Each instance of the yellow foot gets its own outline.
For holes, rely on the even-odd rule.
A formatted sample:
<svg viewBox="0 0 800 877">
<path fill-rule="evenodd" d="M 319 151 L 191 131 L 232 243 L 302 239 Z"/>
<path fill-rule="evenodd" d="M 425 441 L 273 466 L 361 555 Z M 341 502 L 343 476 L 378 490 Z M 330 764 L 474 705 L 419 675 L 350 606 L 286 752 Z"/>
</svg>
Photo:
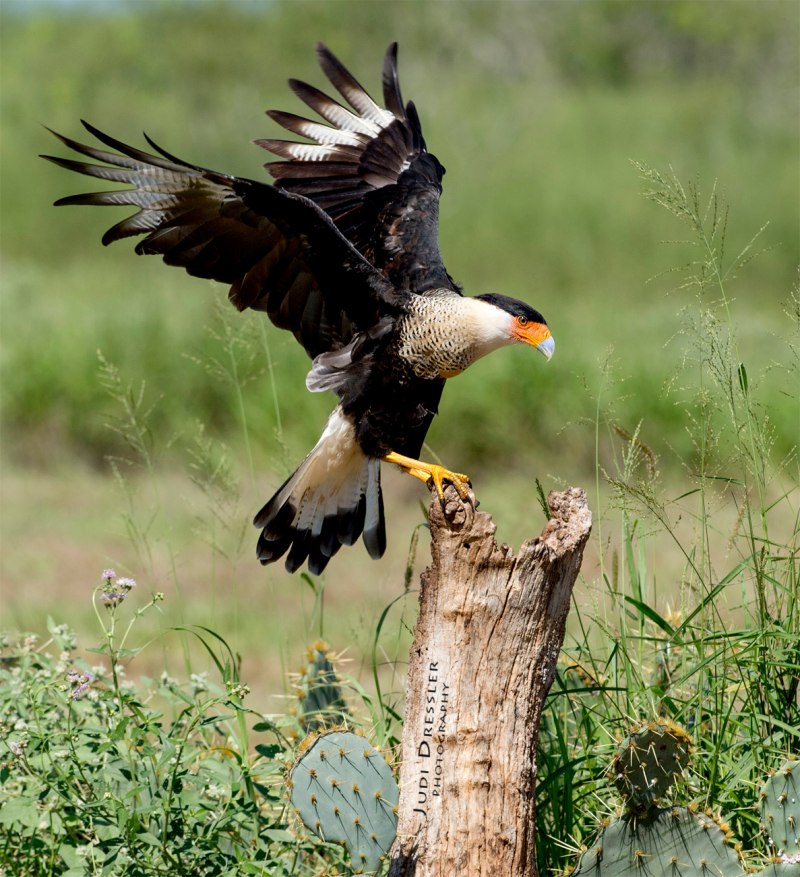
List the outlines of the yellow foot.
<svg viewBox="0 0 800 877">
<path fill-rule="evenodd" d="M 465 474 L 453 472 L 439 465 L 427 463 L 392 452 L 382 458 L 387 462 L 396 464 L 407 473 L 421 480 L 427 484 L 432 482 L 441 501 L 444 500 L 443 490 L 445 481 L 451 483 L 456 489 L 462 500 L 468 498 L 470 485 L 470 478 Z"/>
</svg>

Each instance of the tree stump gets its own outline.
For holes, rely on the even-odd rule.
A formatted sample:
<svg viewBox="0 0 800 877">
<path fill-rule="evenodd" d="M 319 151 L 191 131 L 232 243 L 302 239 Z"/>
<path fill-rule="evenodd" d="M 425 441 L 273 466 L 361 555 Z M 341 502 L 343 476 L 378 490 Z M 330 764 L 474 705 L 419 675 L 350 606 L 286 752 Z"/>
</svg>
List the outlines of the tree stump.
<svg viewBox="0 0 800 877">
<path fill-rule="evenodd" d="M 398 834 L 391 852 L 390 877 L 536 877 L 534 812 L 538 726 L 544 701 L 554 678 L 573 587 L 592 524 L 584 492 L 576 487 L 547 497 L 552 516 L 539 537 L 523 544 L 517 556 L 494 541 L 496 527 L 488 514 L 474 510 L 474 496 L 464 503 L 450 486 L 446 489 L 444 509 L 434 491 L 430 508 L 432 563 L 421 577 L 420 610 L 410 657 L 402 750 Z"/>
</svg>

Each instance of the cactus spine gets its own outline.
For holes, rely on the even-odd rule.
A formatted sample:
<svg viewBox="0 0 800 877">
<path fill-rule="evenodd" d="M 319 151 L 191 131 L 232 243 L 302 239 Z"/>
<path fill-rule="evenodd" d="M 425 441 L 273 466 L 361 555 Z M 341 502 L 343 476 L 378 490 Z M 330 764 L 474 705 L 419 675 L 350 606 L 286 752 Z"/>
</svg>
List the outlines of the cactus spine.
<svg viewBox="0 0 800 877">
<path fill-rule="evenodd" d="M 759 803 L 760 821 L 762 832 L 768 837 L 768 844 L 778 856 L 795 859 L 800 853 L 800 761 L 786 760 L 766 781 L 760 790 Z"/>
<path fill-rule="evenodd" d="M 678 725 L 666 718 L 635 726 L 615 751 L 609 773 L 628 809 L 635 812 L 644 812 L 664 795 L 688 764 L 691 746 L 691 739 Z"/>
<path fill-rule="evenodd" d="M 583 853 L 572 875 L 599 877 L 628 877 L 645 874 L 649 877 L 674 877 L 681 874 L 713 874 L 719 877 L 738 877 L 742 872 L 738 854 L 729 846 L 727 829 L 711 817 L 684 807 L 657 808 L 656 801 L 666 793 L 689 762 L 690 739 L 684 730 L 669 720 L 657 720 L 635 726 L 615 751 L 608 773 L 619 791 L 625 806 L 624 816 L 603 827 L 592 846 Z"/>
<path fill-rule="evenodd" d="M 381 754 L 359 735 L 345 731 L 334 731 L 317 736 L 300 756 L 290 772 L 291 799 L 306 826 L 324 840 L 343 844 L 348 850 L 353 871 L 357 874 L 373 873 L 378 870 L 395 837 L 399 791 L 391 770 Z"/>
<path fill-rule="evenodd" d="M 295 686 L 295 695 L 298 701 L 297 707 L 293 710 L 304 731 L 311 732 L 342 723 L 343 719 L 349 715 L 337 674 L 331 659 L 331 649 L 325 641 L 318 640 L 307 648 L 306 665 L 302 670 Z"/>
</svg>

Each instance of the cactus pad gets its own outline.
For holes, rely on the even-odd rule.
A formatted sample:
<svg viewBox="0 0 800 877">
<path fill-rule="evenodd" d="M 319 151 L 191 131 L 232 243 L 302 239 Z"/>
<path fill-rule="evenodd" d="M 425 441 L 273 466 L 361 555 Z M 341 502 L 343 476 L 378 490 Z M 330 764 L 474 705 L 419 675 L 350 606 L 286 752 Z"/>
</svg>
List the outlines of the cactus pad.
<svg viewBox="0 0 800 877">
<path fill-rule="evenodd" d="M 318 640 L 307 648 L 307 663 L 301 673 L 294 692 L 299 702 L 296 714 L 305 732 L 318 731 L 326 726 L 340 724 L 348 712 L 336 672 L 330 658 L 330 647 L 323 640 Z"/>
<path fill-rule="evenodd" d="M 800 851 L 800 761 L 787 760 L 767 780 L 761 788 L 759 806 L 761 827 L 778 855 L 794 858 Z"/>
<path fill-rule="evenodd" d="M 299 758 L 290 773 L 292 803 L 298 810 L 306 826 L 325 841 L 341 843 L 348 849 L 353 873 L 373 873 L 379 868 L 395 837 L 399 791 L 390 768 L 380 753 L 363 738 L 351 732 L 335 731 L 318 736 Z"/>
<path fill-rule="evenodd" d="M 743 873 L 736 851 L 728 845 L 725 831 L 711 818 L 684 808 L 675 807 L 662 809 L 654 808 L 643 817 L 630 813 L 604 828 L 593 845 L 583 854 L 571 876 L 590 875 L 597 877 L 678 877 L 682 875 L 714 875 L 718 877 L 740 877 Z"/>
<path fill-rule="evenodd" d="M 770 864 L 761 871 L 757 872 L 757 877 L 800 877 L 800 860 L 796 861 L 786 860 L 782 861 L 780 860 Z"/>
<path fill-rule="evenodd" d="M 674 781 L 682 772 L 688 763 L 690 751 L 690 738 L 682 728 L 667 719 L 659 719 L 634 728 L 616 749 L 608 774 L 617 787 L 629 810 L 639 812 L 647 810 L 659 798 L 665 794 Z"/>
</svg>

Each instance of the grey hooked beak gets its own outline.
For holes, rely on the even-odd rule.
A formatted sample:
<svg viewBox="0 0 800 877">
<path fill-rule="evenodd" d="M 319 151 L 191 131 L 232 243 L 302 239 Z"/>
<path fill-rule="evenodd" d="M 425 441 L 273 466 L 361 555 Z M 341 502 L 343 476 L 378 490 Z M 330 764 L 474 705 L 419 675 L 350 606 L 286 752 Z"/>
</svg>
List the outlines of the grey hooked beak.
<svg viewBox="0 0 800 877">
<path fill-rule="evenodd" d="M 536 345 L 536 349 L 540 351 L 545 356 L 547 360 L 550 360 L 554 352 L 555 343 L 552 335 L 550 335 Z"/>
</svg>

